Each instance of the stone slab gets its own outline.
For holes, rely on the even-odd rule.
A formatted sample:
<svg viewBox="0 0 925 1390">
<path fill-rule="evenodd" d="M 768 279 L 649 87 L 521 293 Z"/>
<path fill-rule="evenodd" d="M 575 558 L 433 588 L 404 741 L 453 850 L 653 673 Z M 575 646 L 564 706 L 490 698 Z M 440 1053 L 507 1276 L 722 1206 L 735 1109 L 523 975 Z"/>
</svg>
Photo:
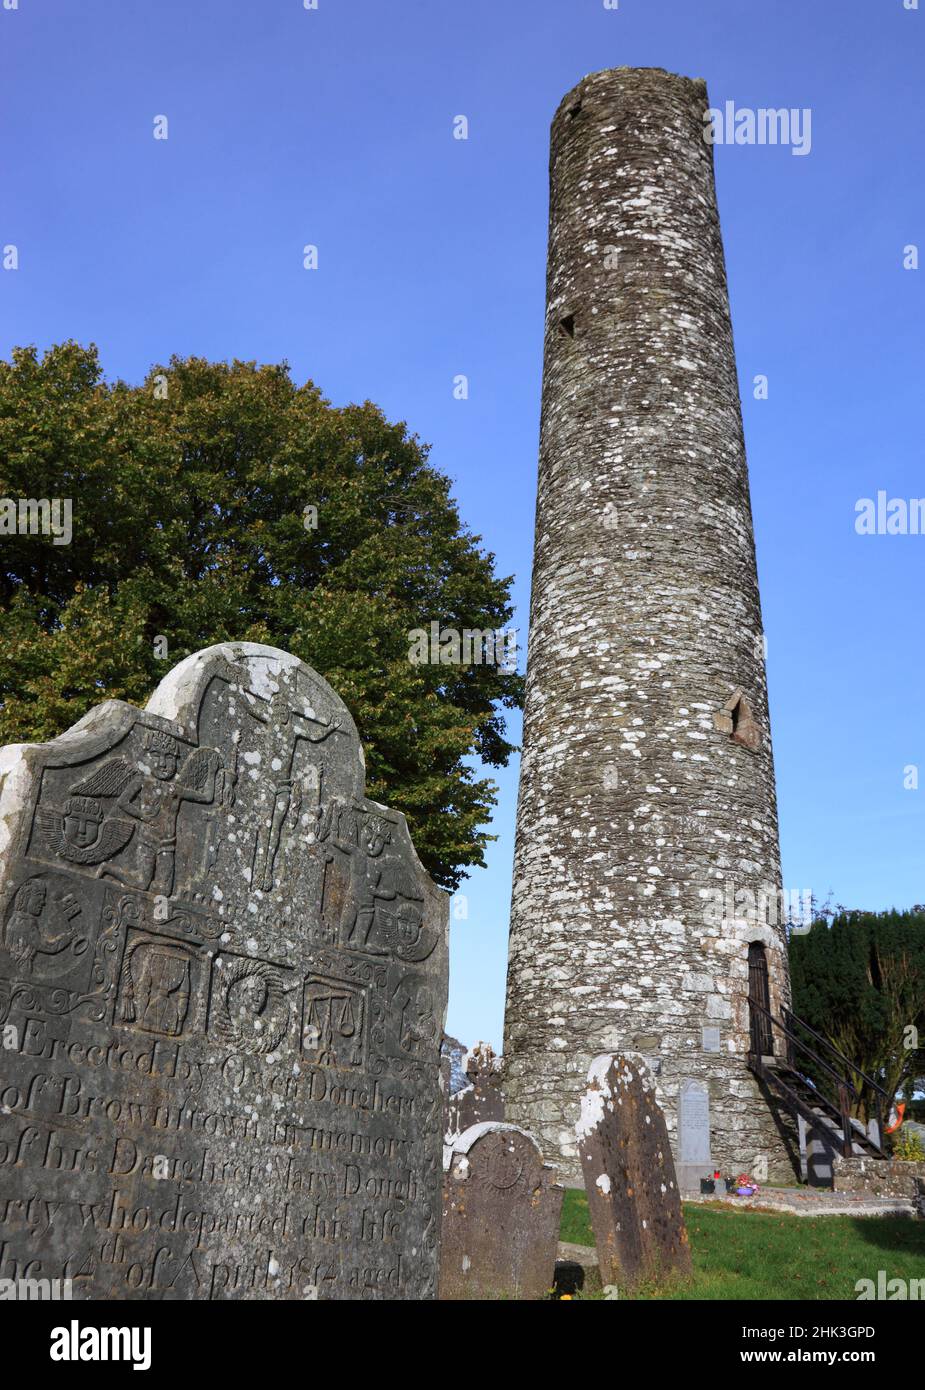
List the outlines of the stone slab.
<svg viewBox="0 0 925 1390">
<path fill-rule="evenodd" d="M 691 1273 L 690 1249 L 664 1116 L 656 1101 L 654 1085 L 640 1056 L 603 1054 L 592 1061 L 576 1131 L 603 1286 L 633 1287 L 644 1281 Z"/>
<path fill-rule="evenodd" d="M 678 1103 L 678 1152 L 677 1175 L 679 1186 L 683 1192 L 699 1192 L 701 1179 L 713 1171 L 714 1166 L 711 1154 L 711 1123 L 709 1091 L 707 1083 L 696 1078 L 684 1077 L 680 1083 Z"/>
<path fill-rule="evenodd" d="M 446 1147 L 440 1285 L 440 1299 L 538 1300 L 547 1297 L 554 1281 L 563 1194 L 553 1167 L 544 1163 L 534 1139 L 519 1127 L 499 1122 L 486 1122 L 471 1127 Z"/>
</svg>

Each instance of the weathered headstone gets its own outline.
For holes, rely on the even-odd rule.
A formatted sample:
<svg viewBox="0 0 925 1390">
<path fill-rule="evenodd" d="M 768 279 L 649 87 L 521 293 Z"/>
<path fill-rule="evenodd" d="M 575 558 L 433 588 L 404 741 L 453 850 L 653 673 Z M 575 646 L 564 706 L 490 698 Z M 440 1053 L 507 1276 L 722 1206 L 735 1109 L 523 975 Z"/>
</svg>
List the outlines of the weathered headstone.
<svg viewBox="0 0 925 1390">
<path fill-rule="evenodd" d="M 144 711 L 118 701 L 101 704 L 55 742 L 0 751 L 0 1017 L 4 1046 L 0 1084 L 0 1277 L 72 1278 L 75 1299 L 428 1298 L 436 1294 L 442 1146 L 439 1049 L 447 991 L 447 901 L 417 861 L 403 817 L 365 798 L 363 755 L 350 713 L 324 680 L 291 655 L 254 644 L 225 644 L 194 654 L 169 673 Z"/>
<path fill-rule="evenodd" d="M 592 1061 L 576 1131 L 603 1286 L 631 1287 L 644 1280 L 691 1272 L 690 1250 L 665 1120 L 655 1097 L 655 1088 L 640 1056 L 603 1054 Z"/>
<path fill-rule="evenodd" d="M 556 1262 L 563 1189 L 556 1181 L 556 1168 L 544 1163 L 533 1137 L 520 1128 L 499 1122 L 484 1122 L 468 1129 L 446 1148 L 439 1296 L 445 1300 L 486 1299 L 542 1300 L 552 1287 Z"/>
<path fill-rule="evenodd" d="M 678 1155 L 677 1176 L 681 1192 L 699 1192 L 701 1179 L 712 1173 L 709 1090 L 706 1082 L 693 1078 L 681 1078 L 678 1109 Z"/>
<path fill-rule="evenodd" d="M 447 1108 L 445 1141 L 451 1142 L 453 1136 L 463 1133 L 474 1125 L 490 1121 L 503 1121 L 505 1117 L 505 1101 L 499 1085 L 501 1073 L 500 1061 L 489 1044 L 480 1042 L 466 1054 L 463 1062 L 464 1086 L 450 1095 Z"/>
</svg>

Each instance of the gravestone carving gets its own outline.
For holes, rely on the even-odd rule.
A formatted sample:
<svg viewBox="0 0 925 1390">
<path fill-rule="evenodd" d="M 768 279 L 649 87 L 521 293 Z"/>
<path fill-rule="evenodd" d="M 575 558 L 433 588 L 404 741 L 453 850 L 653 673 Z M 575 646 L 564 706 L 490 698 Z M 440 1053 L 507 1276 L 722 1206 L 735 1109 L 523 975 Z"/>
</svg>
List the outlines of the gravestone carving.
<svg viewBox="0 0 925 1390">
<path fill-rule="evenodd" d="M 242 643 L 214 646 L 185 660 L 165 678 L 145 710 L 109 700 L 52 743 L 0 750 L 0 1277 L 70 1278 L 75 1299 L 427 1298 L 435 1296 L 441 1196 L 442 1117 L 439 1052 L 447 992 L 447 899 L 419 865 L 403 817 L 365 798 L 363 755 L 350 713 L 324 680 L 297 659 L 270 647 Z"/>
<path fill-rule="evenodd" d="M 488 1043 L 478 1042 L 465 1056 L 462 1063 L 464 1075 L 463 1085 L 448 1097 L 445 1142 L 452 1142 L 453 1137 L 478 1124 L 490 1121 L 503 1121 L 505 1117 L 505 1102 L 500 1088 L 501 1062 Z"/>
<path fill-rule="evenodd" d="M 492 1299 L 538 1300 L 547 1296 L 554 1283 L 563 1189 L 556 1181 L 556 1168 L 544 1163 L 533 1137 L 518 1127 L 500 1122 L 484 1122 L 469 1128 L 446 1147 L 439 1297 L 443 1300 Z"/>
<path fill-rule="evenodd" d="M 690 1249 L 664 1116 L 656 1101 L 654 1086 L 641 1057 L 632 1054 L 620 1055 L 603 1054 L 591 1063 L 576 1132 L 603 1285 L 631 1288 L 644 1280 L 691 1273 Z"/>
</svg>

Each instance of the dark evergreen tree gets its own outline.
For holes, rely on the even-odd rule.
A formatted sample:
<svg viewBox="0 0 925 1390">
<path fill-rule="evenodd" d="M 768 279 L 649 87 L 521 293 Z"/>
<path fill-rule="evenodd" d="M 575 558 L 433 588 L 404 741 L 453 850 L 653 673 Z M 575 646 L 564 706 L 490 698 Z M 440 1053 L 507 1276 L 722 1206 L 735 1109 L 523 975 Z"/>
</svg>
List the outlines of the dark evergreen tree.
<svg viewBox="0 0 925 1390">
<path fill-rule="evenodd" d="M 908 1093 L 925 1066 L 925 907 L 917 906 L 905 912 L 839 911 L 830 921 L 819 918 L 805 935 L 791 935 L 789 951 L 794 1011 L 855 1064 L 848 1075 L 861 1097 L 852 1109 L 865 1122 L 875 1113 L 874 1091 L 863 1079 L 862 1072 L 879 1084 L 891 1101 Z M 832 1083 L 822 1069 L 814 1069 L 800 1064 L 825 1093 L 832 1095 Z"/>
</svg>

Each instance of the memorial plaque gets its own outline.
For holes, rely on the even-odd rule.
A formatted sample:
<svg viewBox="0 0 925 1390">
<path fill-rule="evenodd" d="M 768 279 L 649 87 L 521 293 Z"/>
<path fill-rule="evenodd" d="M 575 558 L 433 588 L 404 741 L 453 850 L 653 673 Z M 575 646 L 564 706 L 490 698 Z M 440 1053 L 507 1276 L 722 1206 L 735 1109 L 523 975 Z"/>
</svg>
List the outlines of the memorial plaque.
<svg viewBox="0 0 925 1390">
<path fill-rule="evenodd" d="M 539 1300 L 546 1297 L 553 1285 L 557 1254 L 563 1189 L 556 1181 L 556 1168 L 543 1162 L 534 1138 L 520 1128 L 499 1122 L 483 1122 L 468 1129 L 446 1148 L 439 1296 L 442 1300 L 493 1299 Z"/>
<path fill-rule="evenodd" d="M 75 1299 L 427 1299 L 436 1293 L 442 1167 L 439 1050 L 446 1003 L 448 900 L 419 865 L 403 817 L 365 798 L 362 750 L 349 712 L 325 681 L 290 654 L 237 642 L 213 647 L 187 658 L 166 677 L 144 711 L 115 700 L 101 704 L 55 742 L 0 750 L 0 1209 L 0 1278 L 70 1278 Z"/>
<path fill-rule="evenodd" d="M 592 1061 L 576 1131 L 602 1283 L 630 1289 L 642 1281 L 691 1272 L 690 1247 L 682 1213 L 679 1191 L 664 1116 L 656 1101 L 654 1085 L 640 1056 L 603 1054 Z"/>
<path fill-rule="evenodd" d="M 694 1192 L 699 1191 L 701 1179 L 712 1173 L 709 1090 L 705 1082 L 691 1078 L 683 1078 L 680 1085 L 678 1114 L 679 1136 L 678 1180 L 682 1191 Z"/>
</svg>

